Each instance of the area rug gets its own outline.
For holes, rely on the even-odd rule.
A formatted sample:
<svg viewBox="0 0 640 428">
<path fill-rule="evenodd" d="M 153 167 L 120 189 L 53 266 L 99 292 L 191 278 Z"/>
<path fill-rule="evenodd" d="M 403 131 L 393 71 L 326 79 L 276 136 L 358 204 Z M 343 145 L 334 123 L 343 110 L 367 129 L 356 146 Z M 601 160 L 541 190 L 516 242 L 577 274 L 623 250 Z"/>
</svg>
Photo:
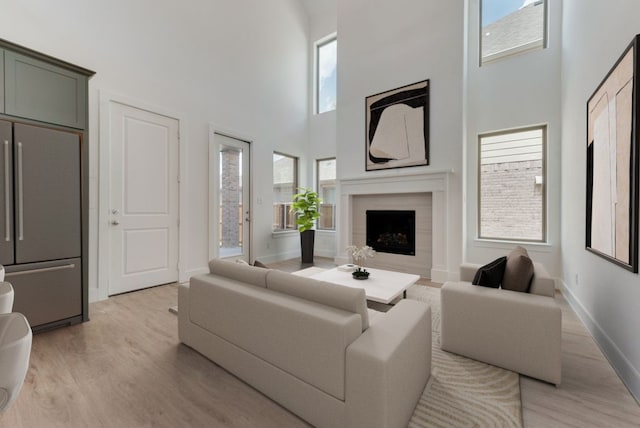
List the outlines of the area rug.
<svg viewBox="0 0 640 428">
<path fill-rule="evenodd" d="M 421 285 L 414 285 L 407 292 L 407 298 L 422 301 L 429 304 L 432 310 L 432 364 L 431 377 L 409 423 L 408 427 L 523 427 L 522 418 L 519 377 L 516 373 L 440 350 L 440 289 Z"/>
</svg>

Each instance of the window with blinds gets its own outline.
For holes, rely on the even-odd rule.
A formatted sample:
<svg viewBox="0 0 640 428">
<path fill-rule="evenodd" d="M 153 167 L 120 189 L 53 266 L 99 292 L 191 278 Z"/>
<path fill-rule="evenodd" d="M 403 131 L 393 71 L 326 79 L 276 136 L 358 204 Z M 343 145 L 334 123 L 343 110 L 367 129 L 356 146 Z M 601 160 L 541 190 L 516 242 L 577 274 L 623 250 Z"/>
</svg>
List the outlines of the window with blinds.
<svg viewBox="0 0 640 428">
<path fill-rule="evenodd" d="M 546 126 L 538 126 L 529 128 L 492 133 L 479 136 L 479 188 L 478 193 L 479 197 L 478 238 L 521 241 L 535 241 L 544 242 L 546 238 L 546 182 L 545 178 L 546 152 Z"/>
</svg>

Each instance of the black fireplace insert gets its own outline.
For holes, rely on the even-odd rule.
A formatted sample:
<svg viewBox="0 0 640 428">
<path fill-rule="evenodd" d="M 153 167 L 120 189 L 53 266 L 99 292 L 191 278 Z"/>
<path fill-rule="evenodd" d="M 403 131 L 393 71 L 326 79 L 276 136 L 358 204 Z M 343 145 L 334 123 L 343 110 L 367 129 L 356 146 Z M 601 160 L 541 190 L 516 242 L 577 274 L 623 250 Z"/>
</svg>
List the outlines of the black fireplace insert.
<svg viewBox="0 0 640 428">
<path fill-rule="evenodd" d="M 415 211 L 403 210 L 366 210 L 366 244 L 378 252 L 408 255 L 415 256 Z"/>
</svg>

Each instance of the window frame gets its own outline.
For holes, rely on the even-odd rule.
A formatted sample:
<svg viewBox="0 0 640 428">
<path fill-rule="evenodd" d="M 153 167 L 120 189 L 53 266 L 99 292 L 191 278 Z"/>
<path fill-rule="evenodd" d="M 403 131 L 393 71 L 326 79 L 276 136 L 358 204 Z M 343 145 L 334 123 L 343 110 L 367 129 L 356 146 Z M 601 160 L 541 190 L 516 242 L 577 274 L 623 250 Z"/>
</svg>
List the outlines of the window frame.
<svg viewBox="0 0 640 428">
<path fill-rule="evenodd" d="M 525 243 L 548 244 L 548 170 L 547 166 L 548 160 L 548 124 L 538 124 L 489 132 L 478 134 L 477 155 L 477 172 L 476 176 L 477 182 L 477 217 L 476 232 L 477 240 L 488 241 L 494 241 L 516 243 Z M 542 226 L 542 235 L 541 239 L 529 239 L 518 237 L 497 237 L 483 236 L 481 227 L 482 219 L 482 153 L 482 139 L 484 138 L 517 133 L 530 131 L 542 130 L 542 201 L 541 214 Z"/>
<path fill-rule="evenodd" d="M 294 182 L 293 184 L 294 194 L 298 192 L 299 186 L 299 159 L 298 157 L 274 150 L 272 154 L 272 169 L 275 163 L 273 158 L 277 155 L 292 159 L 294 160 L 293 175 Z M 286 222 L 286 220 L 284 224 L 285 228 L 277 229 L 273 228 L 273 226 L 275 223 L 274 218 L 272 217 L 272 233 L 278 234 L 281 233 L 290 233 L 298 230 L 297 226 L 294 222 L 293 228 L 286 228 Z M 272 175 L 272 191 L 274 190 L 276 184 L 273 179 L 273 173 Z M 289 201 L 287 202 L 281 202 L 286 205 L 290 205 L 294 201 Z M 276 203 L 275 201 L 272 201 L 272 205 Z"/>
<path fill-rule="evenodd" d="M 478 33 L 479 37 L 478 41 L 479 51 L 479 66 L 481 67 L 499 60 L 523 53 L 530 52 L 540 49 L 541 50 L 548 48 L 549 8 L 548 0 L 539 0 L 543 2 L 543 31 L 541 44 L 538 40 L 521 45 L 512 47 L 506 50 L 483 57 L 483 33 L 482 10 L 484 0 L 479 0 L 479 14 L 478 18 L 479 24 L 479 29 Z"/>
<path fill-rule="evenodd" d="M 331 157 L 327 158 L 322 158 L 316 159 L 316 174 L 315 180 L 316 190 L 320 197 L 323 197 L 320 193 L 320 168 L 319 166 L 320 162 L 333 160 L 336 164 L 336 190 L 337 188 L 337 161 L 336 157 Z M 334 202 L 333 221 L 333 229 L 325 228 L 321 228 L 319 222 L 316 222 L 316 229 L 322 231 L 335 232 L 336 228 L 337 218 L 336 219 L 337 200 Z M 337 193 L 335 198 L 337 199 Z"/>
<path fill-rule="evenodd" d="M 337 33 L 334 32 L 314 42 L 314 77 L 313 81 L 314 87 L 313 91 L 314 95 L 314 106 L 313 110 L 316 115 L 327 113 L 336 110 L 334 109 L 320 112 L 319 104 L 320 102 L 320 80 L 319 71 L 320 63 L 319 59 L 320 49 L 330 43 L 335 41 L 337 45 Z M 337 87 L 336 89 L 336 107 L 337 105 Z M 336 70 L 337 68 L 337 53 L 336 55 Z"/>
</svg>

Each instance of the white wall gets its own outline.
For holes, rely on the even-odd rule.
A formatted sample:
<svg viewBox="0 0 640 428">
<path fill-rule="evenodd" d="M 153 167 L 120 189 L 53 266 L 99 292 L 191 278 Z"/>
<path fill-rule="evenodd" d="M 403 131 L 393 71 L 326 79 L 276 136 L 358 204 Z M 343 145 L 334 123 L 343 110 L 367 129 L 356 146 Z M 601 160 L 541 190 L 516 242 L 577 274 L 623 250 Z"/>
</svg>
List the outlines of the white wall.
<svg viewBox="0 0 640 428">
<path fill-rule="evenodd" d="M 628 387 L 640 398 L 640 341 L 638 332 L 640 327 L 640 277 L 585 250 L 586 164 L 586 102 L 636 34 L 640 32 L 640 2 L 633 0 L 564 0 L 563 7 L 562 78 L 562 263 L 565 295 L 570 301 Z"/>
<path fill-rule="evenodd" d="M 560 221 L 561 120 L 560 109 L 560 67 L 562 3 L 558 0 L 549 0 L 548 48 L 504 58 L 479 67 L 479 36 L 480 32 L 479 7 L 480 0 L 467 0 L 468 23 L 466 69 L 467 86 L 466 121 L 466 198 L 465 217 L 466 235 L 465 260 L 470 262 L 485 263 L 508 253 L 516 244 L 477 239 L 478 209 L 478 135 L 493 131 L 547 123 L 548 138 L 547 145 L 547 244 L 520 244 L 527 248 L 532 258 L 544 264 L 553 276 L 560 277 L 561 226 Z"/>
<path fill-rule="evenodd" d="M 3 1 L 0 23 L 0 37 L 98 72 L 90 81 L 89 103 L 90 113 L 90 279 L 91 295 L 96 296 L 97 272 L 98 146 L 107 142 L 99 142 L 99 91 L 104 90 L 179 114 L 186 119 L 186 132 L 180 143 L 188 145 L 187 171 L 181 172 L 188 191 L 186 227 L 187 253 L 182 255 L 181 263 L 188 274 L 205 270 L 208 254 L 208 122 L 254 139 L 253 196 L 254 257 L 273 257 L 299 251 L 297 239 L 273 239 L 271 233 L 272 151 L 276 150 L 299 156 L 306 150 L 308 102 L 307 77 L 308 18 L 298 0 L 245 1 L 193 0 L 187 4 L 168 0 L 88 2 L 80 0 Z M 263 204 L 256 204 L 257 195 L 262 196 Z"/>
<path fill-rule="evenodd" d="M 463 2 L 428 0 L 399 0 L 391 2 L 380 0 L 346 0 L 338 2 L 338 27 L 339 37 L 338 60 L 337 162 L 338 179 L 403 175 L 436 170 L 452 169 L 448 207 L 451 228 L 445 233 L 449 240 L 448 269 L 453 276 L 462 258 L 462 153 L 463 26 L 464 22 Z M 365 172 L 365 97 L 430 78 L 430 166 Z M 344 248 L 338 248 L 338 253 L 344 253 Z"/>
<path fill-rule="evenodd" d="M 314 114 L 314 89 L 313 84 L 315 76 L 314 54 L 315 42 L 337 31 L 337 9 L 335 0 L 308 0 L 311 5 L 309 36 L 309 119 L 308 128 L 309 134 L 306 160 L 307 164 L 307 175 L 303 178 L 306 186 L 314 188 L 316 181 L 315 160 L 336 157 L 336 110 L 318 114 Z M 315 255 L 326 257 L 334 257 L 336 253 L 336 232 L 320 230 L 316 232 Z M 338 33 L 338 51 L 340 48 L 340 37 Z"/>
</svg>

